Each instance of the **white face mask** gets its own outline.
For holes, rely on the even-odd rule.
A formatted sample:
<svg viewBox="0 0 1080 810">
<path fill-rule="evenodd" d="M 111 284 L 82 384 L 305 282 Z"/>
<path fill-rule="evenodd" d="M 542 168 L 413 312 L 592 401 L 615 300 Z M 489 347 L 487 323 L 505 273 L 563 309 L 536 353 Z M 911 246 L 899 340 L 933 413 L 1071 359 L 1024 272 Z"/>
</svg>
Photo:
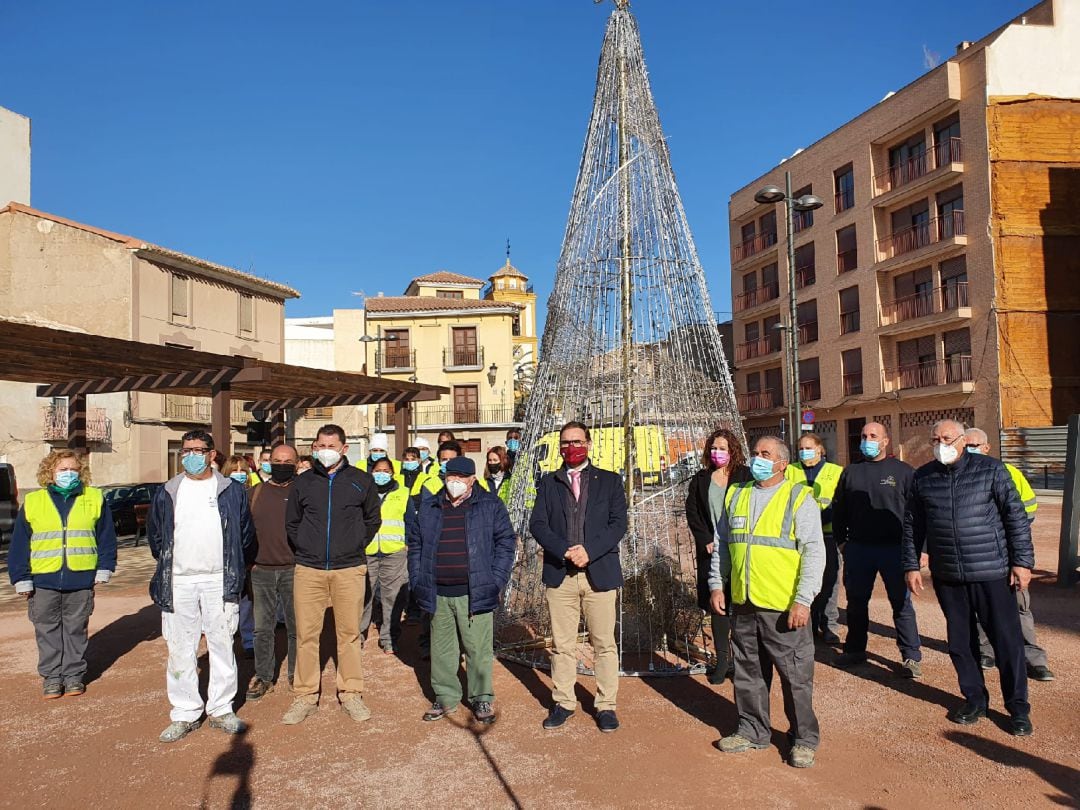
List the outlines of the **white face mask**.
<svg viewBox="0 0 1080 810">
<path fill-rule="evenodd" d="M 341 454 L 336 450 L 329 448 L 324 448 L 316 450 L 314 454 L 318 460 L 322 463 L 325 468 L 329 469 L 335 466 L 341 460 Z"/>
<path fill-rule="evenodd" d="M 455 500 L 463 496 L 468 488 L 468 484 L 464 481 L 456 479 L 446 481 L 446 488 L 449 495 Z"/>
<path fill-rule="evenodd" d="M 959 455 L 958 450 L 951 444 L 938 443 L 934 447 L 934 456 L 939 462 L 945 465 L 950 465 L 956 461 Z"/>
</svg>

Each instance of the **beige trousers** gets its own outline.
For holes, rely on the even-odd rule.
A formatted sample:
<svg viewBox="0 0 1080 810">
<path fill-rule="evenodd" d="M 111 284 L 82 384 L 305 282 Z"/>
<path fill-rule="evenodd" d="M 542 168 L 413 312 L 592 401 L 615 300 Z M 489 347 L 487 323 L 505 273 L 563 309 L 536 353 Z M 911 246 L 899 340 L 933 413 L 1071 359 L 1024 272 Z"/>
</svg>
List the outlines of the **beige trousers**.
<svg viewBox="0 0 1080 810">
<path fill-rule="evenodd" d="M 617 590 L 594 591 L 584 572 L 567 575 L 559 588 L 546 588 L 546 598 L 551 620 L 553 643 L 551 658 L 554 702 L 573 712 L 577 706 L 575 687 L 577 678 L 578 630 L 583 613 L 594 652 L 594 669 L 597 691 L 595 704 L 597 711 L 615 710 L 619 674 L 618 651 L 615 635 Z"/>
<path fill-rule="evenodd" d="M 361 695 L 363 691 L 363 676 L 359 628 L 365 593 L 366 565 L 336 570 L 325 570 L 296 565 L 293 592 L 297 647 L 293 692 L 299 697 L 317 704 L 321 685 L 320 642 L 328 600 L 333 610 L 337 645 L 337 692 L 343 701 L 352 695 Z"/>
</svg>

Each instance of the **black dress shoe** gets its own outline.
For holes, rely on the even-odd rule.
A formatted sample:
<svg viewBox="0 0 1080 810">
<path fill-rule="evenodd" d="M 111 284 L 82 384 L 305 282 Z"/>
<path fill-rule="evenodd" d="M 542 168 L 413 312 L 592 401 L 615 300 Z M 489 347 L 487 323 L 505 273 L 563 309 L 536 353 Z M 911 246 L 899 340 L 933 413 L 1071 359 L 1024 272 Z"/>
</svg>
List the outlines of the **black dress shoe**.
<svg viewBox="0 0 1080 810">
<path fill-rule="evenodd" d="M 717 667 L 713 667 L 707 671 L 707 678 L 709 684 L 716 685 L 723 684 L 726 678 L 726 673 L 721 671 Z"/>
<path fill-rule="evenodd" d="M 574 711 L 568 710 L 560 705 L 555 705 L 550 711 L 548 716 L 543 722 L 543 728 L 549 730 L 561 727 L 574 713 Z"/>
<path fill-rule="evenodd" d="M 980 655 L 979 660 L 979 665 L 982 670 L 992 670 L 995 666 L 995 661 L 993 657 L 988 655 Z"/>
<path fill-rule="evenodd" d="M 1047 682 L 1055 680 L 1054 674 L 1045 665 L 1027 666 L 1027 674 L 1030 679 L 1038 681 Z"/>
<path fill-rule="evenodd" d="M 955 723 L 962 725 L 970 725 L 975 723 L 981 718 L 986 717 L 986 706 L 973 704 L 966 702 L 954 710 L 948 715 L 948 719 Z"/>
<path fill-rule="evenodd" d="M 614 710 L 602 710 L 597 713 L 596 719 L 597 725 L 600 731 L 606 733 L 610 733 L 616 731 L 619 727 L 619 722 Z"/>
<path fill-rule="evenodd" d="M 1030 736 L 1033 732 L 1033 728 L 1029 716 L 1025 715 L 1012 715 L 1010 722 L 1010 733 L 1016 736 Z"/>
</svg>

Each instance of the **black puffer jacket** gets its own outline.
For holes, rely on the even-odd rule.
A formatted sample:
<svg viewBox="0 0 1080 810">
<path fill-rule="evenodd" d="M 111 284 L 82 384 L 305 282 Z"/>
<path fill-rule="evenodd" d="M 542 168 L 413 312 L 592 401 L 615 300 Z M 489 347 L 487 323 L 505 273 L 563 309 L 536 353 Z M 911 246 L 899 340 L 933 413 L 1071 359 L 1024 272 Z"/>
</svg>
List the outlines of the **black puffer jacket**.
<svg viewBox="0 0 1080 810">
<path fill-rule="evenodd" d="M 906 510 L 902 550 L 904 571 L 919 571 L 919 556 L 925 550 L 930 556 L 930 567 L 933 578 L 952 583 L 985 582 L 1005 578 L 1011 566 L 1034 568 L 1034 553 L 1029 526 L 1023 506 L 1003 464 L 992 457 L 962 453 L 955 463 L 947 466 L 933 460 L 916 471 Z"/>
</svg>

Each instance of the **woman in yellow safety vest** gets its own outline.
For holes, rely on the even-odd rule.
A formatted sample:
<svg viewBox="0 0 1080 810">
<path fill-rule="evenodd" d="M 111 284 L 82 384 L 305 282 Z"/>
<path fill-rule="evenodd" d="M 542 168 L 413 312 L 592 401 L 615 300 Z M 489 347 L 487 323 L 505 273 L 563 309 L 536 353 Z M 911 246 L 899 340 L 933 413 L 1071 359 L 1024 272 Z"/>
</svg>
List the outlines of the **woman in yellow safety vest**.
<svg viewBox="0 0 1080 810">
<path fill-rule="evenodd" d="M 405 532 L 406 513 L 410 508 L 410 492 L 396 474 L 390 459 L 384 457 L 372 463 L 372 473 L 381 503 L 381 525 L 378 533 L 365 548 L 368 584 L 361 621 L 360 639 L 364 640 L 371 625 L 376 599 L 382 608 L 379 623 L 379 645 L 385 654 L 392 654 L 401 634 L 401 617 L 408 604 L 408 577 Z"/>
<path fill-rule="evenodd" d="M 510 487 L 510 463 L 506 448 L 499 446 L 494 446 L 487 451 L 487 462 L 484 477 L 488 485 L 488 491 L 496 494 L 504 503 L 508 502 Z"/>
<path fill-rule="evenodd" d="M 788 465 L 785 475 L 788 480 L 807 484 L 812 487 L 814 497 L 821 511 L 822 526 L 826 550 L 826 563 L 821 590 L 815 599 L 811 608 L 811 624 L 814 634 L 820 636 L 826 644 L 840 644 L 837 601 L 838 589 L 839 555 L 832 529 L 832 503 L 843 468 L 839 465 L 825 460 L 826 449 L 823 440 L 816 433 L 804 433 L 799 440 L 799 461 Z"/>
<path fill-rule="evenodd" d="M 89 617 L 93 613 L 95 584 L 108 582 L 116 565 L 116 538 L 113 516 L 101 490 L 90 486 L 90 471 L 84 457 L 68 449 L 53 451 L 40 463 L 37 478 L 40 489 L 27 494 L 14 525 L 8 557 L 9 575 L 17 593 L 27 597 L 28 615 L 34 625 L 39 655 L 38 671 L 43 679 L 43 698 L 48 699 L 84 694 Z"/>
</svg>

